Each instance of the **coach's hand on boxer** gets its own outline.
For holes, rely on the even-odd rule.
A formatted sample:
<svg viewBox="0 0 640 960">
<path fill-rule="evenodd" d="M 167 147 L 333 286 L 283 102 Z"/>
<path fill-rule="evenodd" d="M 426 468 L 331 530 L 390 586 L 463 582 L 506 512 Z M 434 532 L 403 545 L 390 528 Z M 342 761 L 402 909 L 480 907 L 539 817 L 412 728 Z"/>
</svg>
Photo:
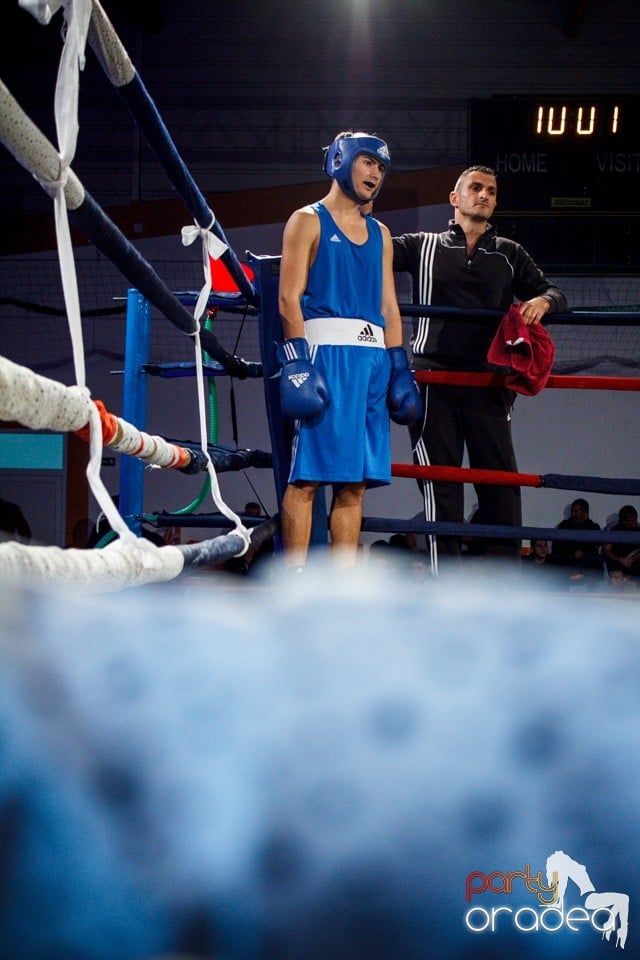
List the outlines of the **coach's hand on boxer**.
<svg viewBox="0 0 640 960">
<path fill-rule="evenodd" d="M 308 341 L 304 338 L 291 338 L 277 345 L 276 356 L 282 368 L 280 380 L 280 397 L 282 413 L 288 418 L 306 420 L 323 413 L 330 404 L 330 395 L 324 378 L 316 369 L 311 361 Z"/>
<path fill-rule="evenodd" d="M 423 411 L 423 406 L 420 392 L 409 366 L 406 351 L 402 346 L 388 348 L 388 353 L 391 363 L 391 371 L 387 397 L 387 404 L 391 419 L 398 424 L 410 425 L 418 420 Z"/>
</svg>

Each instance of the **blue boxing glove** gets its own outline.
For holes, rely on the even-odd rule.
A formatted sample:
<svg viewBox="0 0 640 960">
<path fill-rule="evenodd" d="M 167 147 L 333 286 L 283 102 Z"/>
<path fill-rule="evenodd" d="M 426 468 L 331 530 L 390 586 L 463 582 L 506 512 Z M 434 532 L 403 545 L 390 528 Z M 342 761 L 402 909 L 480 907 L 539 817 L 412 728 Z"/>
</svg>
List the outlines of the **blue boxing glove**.
<svg viewBox="0 0 640 960">
<path fill-rule="evenodd" d="M 408 364 L 407 354 L 403 347 L 397 346 L 388 349 L 391 366 L 390 380 L 387 395 L 387 402 L 391 419 L 398 424 L 411 425 L 421 417 L 423 412 L 423 407 L 421 395 Z"/>
<path fill-rule="evenodd" d="M 307 340 L 303 338 L 292 338 L 285 341 L 277 346 L 276 356 L 282 367 L 280 382 L 280 398 L 282 411 L 285 416 L 292 419 L 309 419 L 323 412 L 330 405 L 330 396 L 325 380 L 312 364 Z"/>
</svg>

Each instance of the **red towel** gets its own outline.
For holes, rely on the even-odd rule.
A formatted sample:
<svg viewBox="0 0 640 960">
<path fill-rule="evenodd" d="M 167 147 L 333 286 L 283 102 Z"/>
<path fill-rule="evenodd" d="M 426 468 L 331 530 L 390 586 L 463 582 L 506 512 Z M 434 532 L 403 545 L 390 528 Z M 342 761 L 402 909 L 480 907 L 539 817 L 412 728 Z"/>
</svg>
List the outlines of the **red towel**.
<svg viewBox="0 0 640 960">
<path fill-rule="evenodd" d="M 506 386 L 518 393 L 533 396 L 541 392 L 550 376 L 555 356 L 555 348 L 552 338 L 541 324 L 526 325 L 520 312 L 520 304 L 514 303 L 502 320 L 487 355 L 488 362 L 510 368 L 505 381 Z"/>
</svg>

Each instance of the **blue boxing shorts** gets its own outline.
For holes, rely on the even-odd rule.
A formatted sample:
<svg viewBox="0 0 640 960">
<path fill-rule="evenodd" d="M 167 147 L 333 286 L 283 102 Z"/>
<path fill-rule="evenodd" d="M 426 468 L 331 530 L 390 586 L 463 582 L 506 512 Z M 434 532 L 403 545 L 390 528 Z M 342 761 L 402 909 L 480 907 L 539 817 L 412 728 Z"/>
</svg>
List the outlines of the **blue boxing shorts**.
<svg viewBox="0 0 640 960">
<path fill-rule="evenodd" d="M 384 343 L 384 328 L 359 319 L 345 318 L 316 318 L 305 321 L 305 335 L 309 343 L 312 362 L 327 382 L 331 400 L 329 407 L 317 416 L 303 421 L 295 420 L 289 482 L 306 481 L 337 484 L 365 482 L 367 487 L 389 484 L 391 480 L 390 423 L 387 405 L 387 394 L 390 372 L 390 362 Z"/>
</svg>

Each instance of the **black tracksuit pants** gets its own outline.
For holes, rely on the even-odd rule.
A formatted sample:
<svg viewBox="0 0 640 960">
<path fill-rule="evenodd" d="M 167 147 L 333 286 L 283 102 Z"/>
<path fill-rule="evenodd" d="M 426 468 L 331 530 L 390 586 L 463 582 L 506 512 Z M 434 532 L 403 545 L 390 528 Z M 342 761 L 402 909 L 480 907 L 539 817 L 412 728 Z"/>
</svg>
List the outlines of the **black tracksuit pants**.
<svg viewBox="0 0 640 960">
<path fill-rule="evenodd" d="M 514 399 L 513 391 L 500 387 L 472 387 L 420 384 L 424 400 L 424 419 L 410 429 L 415 464 L 461 466 L 466 445 L 470 468 L 517 472 L 511 432 L 511 411 Z M 521 488 L 479 484 L 475 486 L 479 508 L 474 519 L 477 523 L 522 526 Z M 425 501 L 425 520 L 464 522 L 464 487 L 460 483 L 426 482 L 421 485 Z M 482 552 L 494 555 L 520 557 L 520 540 L 483 540 Z M 440 555 L 460 556 L 460 538 L 437 537 L 437 548 Z"/>
</svg>

